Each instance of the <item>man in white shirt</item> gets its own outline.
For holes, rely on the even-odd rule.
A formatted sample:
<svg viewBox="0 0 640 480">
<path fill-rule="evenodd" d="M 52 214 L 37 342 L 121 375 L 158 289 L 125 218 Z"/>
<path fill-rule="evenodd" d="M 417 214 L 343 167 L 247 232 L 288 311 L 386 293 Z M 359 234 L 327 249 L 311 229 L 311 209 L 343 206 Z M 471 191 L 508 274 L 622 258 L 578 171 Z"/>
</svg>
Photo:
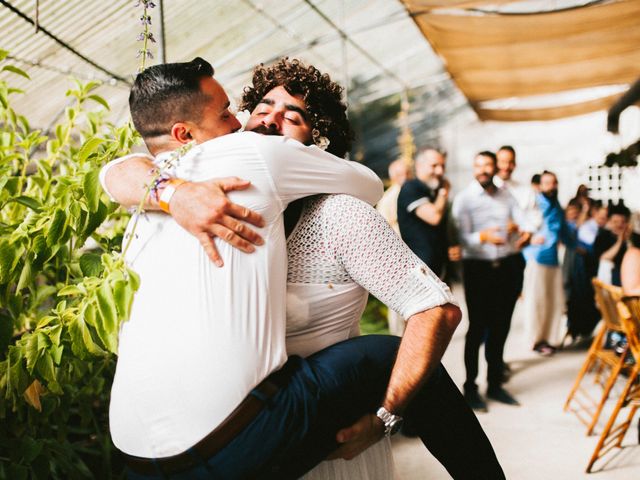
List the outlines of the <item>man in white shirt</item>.
<svg viewBox="0 0 640 480">
<path fill-rule="evenodd" d="M 254 385 L 261 382 L 239 405 L 255 404 L 255 397 L 262 398 L 258 410 L 248 415 L 249 426 L 246 422 L 238 429 L 238 417 L 235 410 L 220 424 L 231 405 L 209 414 L 205 424 L 212 432 L 190 449 L 184 437 L 171 442 L 170 430 L 165 433 L 163 429 L 175 422 L 166 412 L 151 410 L 156 405 L 135 405 L 138 414 L 152 418 L 146 422 L 149 434 L 160 439 L 159 445 L 144 446 L 132 441 L 125 451 L 139 471 L 157 467 L 184 470 L 184 465 L 199 471 L 215 472 L 225 478 L 255 474 L 284 478 L 295 477 L 324 457 L 334 443 L 333 435 L 341 422 L 343 427 L 372 406 L 362 407 L 363 403 L 369 403 L 377 397 L 376 386 L 388 371 L 390 358 L 395 350 L 393 341 L 365 337 L 332 347 L 332 354 L 320 353 L 306 360 L 292 359 L 281 369 L 273 373 L 283 361 L 280 347 L 285 338 L 278 333 L 284 319 L 281 295 L 284 289 L 282 220 L 279 214 L 287 202 L 306 194 L 313 194 L 319 188 L 308 183 L 310 178 L 332 191 L 340 188 L 332 183 L 354 184 L 354 180 L 347 178 L 355 167 L 335 164 L 331 167 L 320 165 L 324 160 L 312 160 L 319 155 L 318 150 L 305 151 L 290 140 L 262 138 L 246 132 L 240 141 L 237 136 L 227 136 L 203 144 L 181 162 L 176 173 L 196 179 L 242 172 L 251 180 L 251 192 L 237 194 L 244 204 L 262 213 L 266 222 L 263 234 L 268 240 L 263 253 L 247 256 L 219 243 L 230 268 L 216 269 L 202 261 L 205 257 L 200 248 L 193 248 L 194 240 L 183 232 L 169 219 L 152 217 L 150 229 L 141 231 L 129 258 L 141 264 L 147 275 L 143 274 L 143 287 L 151 291 L 175 291 L 178 298 L 191 295 L 196 306 L 188 308 L 189 312 L 181 310 L 174 297 L 163 299 L 151 293 L 147 302 L 137 297 L 131 322 L 122 327 L 121 347 L 134 361 L 124 359 L 122 350 L 115 382 L 121 382 L 118 374 L 128 365 L 135 369 L 135 355 L 151 364 L 146 354 L 159 346 L 148 347 L 143 342 L 144 334 L 161 325 L 176 334 L 177 317 L 193 326 L 192 316 L 203 319 L 196 327 L 196 342 L 181 350 L 187 359 L 177 356 L 182 366 L 206 370 L 216 361 L 226 364 L 231 371 L 218 373 L 216 396 L 225 397 L 218 401 L 229 403 L 228 397 L 241 398 Z M 403 341 L 394 373 L 383 406 L 391 411 L 402 411 L 434 369 L 433 360 L 440 358 L 460 315 L 457 309 L 447 305 L 448 299 L 443 299 L 442 307 L 431 308 L 412 316 L 409 322 L 412 339 Z M 259 115 L 276 118 L 279 123 L 290 113 L 297 112 L 303 119 L 288 116 L 303 131 L 310 124 L 303 117 L 309 114 L 300 98 L 291 95 L 283 89 L 274 88 L 261 100 L 264 111 L 254 111 L 254 126 L 260 126 Z M 202 304 L 197 290 L 204 287 L 190 282 L 186 264 L 197 263 L 214 282 L 210 286 L 224 289 L 212 305 Z M 206 431 L 198 416 L 189 416 L 193 408 L 205 408 L 197 402 L 208 402 L 210 395 L 180 406 L 186 413 L 174 408 L 172 414 L 181 415 L 186 423 L 193 417 L 194 425 L 185 427 L 186 436 L 201 437 Z M 182 144 L 202 134 L 197 125 L 190 121 L 173 123 L 170 134 L 171 142 Z M 226 103 L 219 100 L 223 93 L 213 79 L 205 75 L 201 89 L 209 88 L 214 100 L 206 107 L 218 113 L 222 122 L 226 121 Z M 225 338 L 218 341 L 219 351 L 213 350 L 209 356 L 202 357 L 214 317 Z M 324 383 L 323 375 L 329 374 L 330 385 L 338 385 L 351 375 L 362 361 L 368 364 L 366 378 L 354 378 L 345 385 L 346 390 L 334 391 Z M 186 379 L 194 376 L 166 365 L 175 380 L 167 386 L 169 391 L 177 385 L 184 392 L 184 386 L 194 385 Z M 139 381 L 145 374 L 138 368 L 138 373 L 130 377 L 124 389 L 114 383 L 114 390 L 125 392 L 121 398 L 128 398 L 129 389 L 140 389 Z M 181 234 L 186 253 L 173 251 L 169 257 L 160 261 L 163 244 L 169 246 Z M 384 410 L 380 417 L 389 431 L 396 424 L 398 417 Z M 419 344 L 427 352 L 416 366 L 411 353 Z M 230 393 L 226 382 L 231 378 L 234 383 L 237 375 L 245 376 L 239 388 Z M 485 461 L 494 474 L 500 470 L 492 451 Z M 308 159 L 291 161 L 287 148 L 293 148 Z M 230 424 L 237 426 L 220 441 L 219 430 Z M 173 214 L 173 201 L 165 195 L 166 189 L 160 195 Z M 201 461 L 187 462 L 193 449 L 200 453 Z M 319 381 L 317 394 L 303 391 Z M 145 307 L 144 315 L 135 315 L 136 303 Z M 156 279 L 149 275 L 153 270 L 167 274 Z M 230 349 L 236 352 L 233 357 L 238 365 L 229 364 Z M 292 406 L 307 412 L 303 417 L 291 410 Z M 179 340 L 180 336 L 163 341 L 169 346 Z M 220 444 L 211 452 L 211 437 Z M 260 173 L 265 165 L 270 173 L 266 178 Z M 165 349 L 159 349 L 155 360 L 162 362 L 161 354 Z M 298 462 L 295 468 L 285 469 L 294 459 Z M 248 355 L 251 365 L 248 369 L 244 357 Z M 145 321 L 149 324 L 144 332 L 136 332 L 137 327 L 145 330 Z M 125 403 L 116 396 L 117 400 L 125 411 Z M 167 389 L 161 389 L 159 396 L 168 394 Z M 243 153 L 248 141 L 250 153 Z M 298 459 L 297 455 L 302 453 L 307 459 Z M 266 391 L 263 377 L 268 376 Z M 153 382 L 147 382 L 148 387 L 154 389 Z M 220 305 L 224 307 L 222 314 L 217 310 Z M 142 395 L 148 395 L 143 384 Z M 286 416 L 295 416 L 284 423 Z M 316 436 L 309 437 L 308 433 L 314 431 Z M 271 121 L 261 123 L 266 128 Z M 260 333 L 255 337 L 256 325 Z M 251 378 L 247 387 L 247 373 Z M 276 423 L 279 428 L 269 430 Z M 161 151 L 151 148 L 153 154 Z M 272 181 L 275 174 L 279 182 Z M 207 372 L 199 376 L 206 379 Z M 357 352 L 353 359 L 354 345 Z M 152 395 L 153 403 L 158 395 Z M 340 172 L 332 171 L 337 166 Z M 229 275 L 233 267 L 234 276 Z"/>
<path fill-rule="evenodd" d="M 504 379 L 503 351 L 510 327 L 511 318 L 520 289 L 522 270 L 522 256 L 519 250 L 531 235 L 527 233 L 519 233 L 518 225 L 527 224 L 514 198 L 506 189 L 497 188 L 493 182 L 496 166 L 496 156 L 493 152 L 483 151 L 474 158 L 474 181 L 454 199 L 453 214 L 456 220 L 463 249 L 464 286 L 469 318 L 469 327 L 465 342 L 465 357 L 466 379 L 464 386 L 464 394 L 470 406 L 476 411 L 487 411 L 486 401 L 479 395 L 476 380 L 478 373 L 478 359 L 480 346 L 484 343 L 488 367 L 487 374 L 488 387 L 487 396 L 493 400 L 512 405 L 519 404 L 502 386 Z"/>
</svg>

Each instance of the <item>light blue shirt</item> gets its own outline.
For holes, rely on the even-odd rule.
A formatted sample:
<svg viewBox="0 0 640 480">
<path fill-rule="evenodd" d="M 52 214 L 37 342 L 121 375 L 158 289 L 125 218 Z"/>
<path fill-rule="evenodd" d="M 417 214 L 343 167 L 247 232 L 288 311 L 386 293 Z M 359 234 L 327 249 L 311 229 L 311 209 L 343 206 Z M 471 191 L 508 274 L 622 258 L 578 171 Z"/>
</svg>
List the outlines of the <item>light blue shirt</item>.
<svg viewBox="0 0 640 480">
<path fill-rule="evenodd" d="M 574 247 L 576 242 L 564 217 L 564 212 L 557 199 L 550 199 L 540 193 L 536 198 L 537 205 L 542 214 L 543 223 L 536 234 L 544 237 L 544 243 L 540 245 L 529 245 L 522 251 L 528 262 L 532 260 L 542 265 L 551 266 L 559 266 L 558 253 L 558 245 L 561 240 L 567 246 Z"/>
</svg>

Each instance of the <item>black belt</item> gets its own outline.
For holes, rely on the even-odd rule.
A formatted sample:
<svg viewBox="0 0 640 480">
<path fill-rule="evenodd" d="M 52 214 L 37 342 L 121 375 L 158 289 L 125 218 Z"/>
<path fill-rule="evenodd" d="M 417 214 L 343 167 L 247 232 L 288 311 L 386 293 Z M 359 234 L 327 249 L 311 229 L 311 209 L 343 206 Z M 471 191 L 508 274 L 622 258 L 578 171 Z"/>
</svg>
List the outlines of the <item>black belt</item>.
<svg viewBox="0 0 640 480">
<path fill-rule="evenodd" d="M 223 422 L 210 433 L 187 451 L 173 456 L 153 459 L 132 456 L 125 454 L 125 460 L 127 465 L 133 472 L 145 475 L 157 475 L 161 473 L 168 475 L 187 470 L 212 457 L 229 443 L 245 428 L 249 425 L 265 405 L 265 401 L 274 396 L 279 391 L 279 386 L 268 378 L 253 389 L 260 394 L 261 399 L 250 393 Z"/>
</svg>

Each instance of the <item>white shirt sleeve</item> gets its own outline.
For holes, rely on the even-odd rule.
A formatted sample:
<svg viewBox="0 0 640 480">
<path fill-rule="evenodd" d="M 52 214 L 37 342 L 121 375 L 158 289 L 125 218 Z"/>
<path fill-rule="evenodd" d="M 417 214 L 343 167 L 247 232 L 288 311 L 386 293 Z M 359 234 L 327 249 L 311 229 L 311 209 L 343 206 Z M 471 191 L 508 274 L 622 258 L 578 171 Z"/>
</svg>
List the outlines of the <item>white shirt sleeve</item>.
<svg viewBox="0 0 640 480">
<path fill-rule="evenodd" d="M 144 153 L 133 153 L 113 160 L 108 163 L 101 168 L 99 175 L 99 180 L 101 185 L 103 189 L 107 195 L 113 202 L 118 203 L 116 199 L 112 195 L 108 189 L 106 183 L 106 176 L 108 172 L 112 167 L 125 161 L 131 158 L 138 157 L 145 157 L 154 162 L 154 157 L 148 154 Z"/>
<path fill-rule="evenodd" d="M 314 146 L 306 146 L 299 142 L 285 137 L 280 137 L 280 141 L 274 141 L 273 137 L 263 137 L 258 140 L 259 150 L 267 164 L 273 180 L 275 189 L 283 202 L 287 204 L 297 199 L 321 193 L 332 194 L 344 193 L 360 199 L 374 206 L 383 195 L 383 186 L 382 182 L 373 171 L 361 164 L 343 159 L 328 153 Z"/>
<path fill-rule="evenodd" d="M 335 257 L 352 279 L 406 319 L 417 313 L 449 303 L 456 304 L 450 290 L 409 248 L 399 237 L 379 213 L 367 204 L 352 197 L 341 195 L 332 200 L 339 202 L 339 208 L 334 209 L 331 221 L 332 225 L 325 225 L 324 228 L 331 228 L 329 238 L 333 247 Z"/>
</svg>

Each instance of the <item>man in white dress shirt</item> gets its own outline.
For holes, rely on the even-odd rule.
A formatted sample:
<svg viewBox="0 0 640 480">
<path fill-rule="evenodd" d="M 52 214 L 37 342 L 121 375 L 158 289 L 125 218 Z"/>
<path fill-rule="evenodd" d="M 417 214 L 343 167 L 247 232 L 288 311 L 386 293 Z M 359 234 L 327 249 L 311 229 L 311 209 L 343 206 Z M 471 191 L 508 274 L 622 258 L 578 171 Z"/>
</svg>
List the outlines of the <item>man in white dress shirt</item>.
<svg viewBox="0 0 640 480">
<path fill-rule="evenodd" d="M 175 289 L 179 293 L 178 298 L 191 295 L 197 305 L 186 312 L 179 310 L 180 305 L 172 307 L 173 302 L 171 298 L 164 300 L 149 295 L 148 301 L 140 300 L 137 296 L 131 322 L 123 327 L 124 343 L 121 337 L 121 349 L 124 349 L 126 355 L 127 350 L 130 356 L 141 355 L 142 353 L 136 351 L 134 347 L 140 348 L 144 335 L 138 334 L 139 338 L 136 342 L 132 342 L 127 346 L 128 338 L 136 338 L 135 328 L 144 328 L 145 317 L 147 318 L 147 322 L 152 321 L 148 318 L 152 316 L 154 328 L 157 328 L 160 323 L 158 317 L 165 317 L 166 327 L 170 329 L 172 324 L 176 321 L 176 317 L 181 315 L 185 318 L 196 317 L 200 317 L 206 321 L 198 325 L 198 332 L 203 334 L 202 336 L 198 335 L 199 342 L 206 342 L 207 337 L 207 320 L 211 320 L 212 312 L 208 310 L 212 305 L 203 305 L 198 300 L 198 289 L 203 287 L 189 281 L 189 276 L 185 274 L 184 265 L 186 261 L 190 263 L 198 263 L 200 269 L 205 269 L 207 274 L 213 278 L 220 277 L 218 281 L 213 283 L 212 287 L 217 284 L 221 286 L 230 282 L 235 285 L 233 289 L 226 289 L 220 293 L 221 297 L 214 303 L 216 305 L 220 303 L 225 304 L 225 297 L 227 297 L 228 311 L 221 313 L 223 324 L 228 326 L 222 327 L 218 324 L 218 328 L 222 328 L 227 329 L 232 332 L 232 337 L 229 344 L 220 346 L 220 351 L 228 351 L 229 348 L 235 349 L 240 355 L 246 355 L 251 352 L 259 357 L 268 354 L 275 358 L 274 362 L 262 361 L 266 359 L 258 359 L 253 362 L 254 366 L 247 370 L 251 371 L 253 385 L 258 383 L 269 374 L 269 371 L 273 371 L 277 369 L 278 365 L 282 365 L 282 361 L 281 354 L 278 347 L 285 338 L 279 339 L 279 333 L 272 330 L 274 322 L 277 329 L 284 317 L 281 309 L 283 305 L 277 305 L 277 301 L 278 294 L 284 287 L 284 279 L 280 279 L 283 285 L 277 285 L 277 281 L 270 281 L 263 285 L 260 275 L 257 278 L 253 275 L 243 281 L 242 278 L 236 279 L 229 275 L 230 268 L 234 268 L 234 272 L 243 272 L 245 268 L 247 275 L 263 262 L 265 266 L 268 265 L 271 270 L 267 270 L 263 277 L 277 277 L 282 276 L 281 266 L 281 258 L 278 258 L 278 251 L 282 245 L 281 230 L 282 223 L 281 217 L 277 218 L 273 216 L 277 209 L 283 207 L 285 203 L 301 196 L 305 191 L 309 194 L 314 193 L 319 187 L 304 182 L 310 182 L 310 177 L 315 182 L 319 182 L 320 185 L 328 191 L 334 191 L 341 186 L 331 186 L 331 182 L 353 184 L 354 181 L 347 178 L 354 167 L 347 167 L 344 165 L 335 164 L 331 166 L 324 166 L 318 165 L 325 161 L 317 159 L 318 166 L 313 166 L 314 161 L 297 160 L 293 162 L 293 166 L 288 165 L 287 159 L 292 153 L 286 154 L 285 149 L 293 147 L 285 145 L 291 143 L 291 140 L 261 139 L 248 133 L 244 135 L 245 140 L 239 142 L 231 136 L 207 142 L 188 155 L 181 163 L 179 167 L 178 173 L 188 178 L 197 179 L 209 178 L 213 176 L 241 172 L 251 179 L 252 183 L 251 190 L 256 189 L 258 193 L 272 191 L 271 195 L 275 194 L 277 196 L 269 200 L 265 204 L 265 200 L 260 201 L 260 195 L 252 194 L 248 191 L 246 196 L 239 194 L 239 198 L 245 198 L 245 207 L 250 206 L 256 210 L 261 212 L 265 218 L 267 224 L 262 234 L 268 239 L 266 248 L 267 253 L 259 254 L 259 248 L 257 255 L 248 256 L 241 253 L 237 253 L 227 246 L 219 243 L 217 247 L 223 250 L 225 259 L 231 264 L 231 267 L 218 270 L 207 263 L 202 263 L 205 254 L 198 256 L 196 252 L 202 250 L 188 247 L 190 241 L 193 242 L 185 232 L 181 232 L 179 228 L 173 227 L 174 223 L 164 216 L 165 222 L 160 218 L 152 217 L 151 226 L 149 231 L 142 231 L 140 235 L 139 248 L 134 248 L 132 253 L 127 256 L 136 262 L 142 261 L 143 267 L 147 273 L 155 268 L 165 272 L 170 275 L 157 279 L 147 280 L 147 285 L 152 284 L 149 286 L 140 288 L 149 288 L 154 291 L 153 283 L 154 281 L 158 284 L 155 290 L 157 292 L 168 289 L 163 283 L 169 282 Z M 137 459 L 133 458 L 136 468 L 140 467 L 144 470 L 149 468 L 166 467 L 173 470 L 174 467 L 180 467 L 180 470 L 184 470 L 184 465 L 178 465 L 176 464 L 186 462 L 185 458 L 190 457 L 190 450 L 195 449 L 200 455 L 206 457 L 187 465 L 192 469 L 197 469 L 211 473 L 212 469 L 219 474 L 223 474 L 226 478 L 230 475 L 237 475 L 241 476 L 257 472 L 256 468 L 261 469 L 263 475 L 271 475 L 285 478 L 302 472 L 291 469 L 286 471 L 280 470 L 279 471 L 271 470 L 272 467 L 281 467 L 286 466 L 286 462 L 291 460 L 292 457 L 288 458 L 280 453 L 280 458 L 276 458 L 277 462 L 269 464 L 268 460 L 273 453 L 282 452 L 286 454 L 291 454 L 292 450 L 292 444 L 302 440 L 308 432 L 304 431 L 300 434 L 300 429 L 292 431 L 290 426 L 287 427 L 289 431 L 283 428 L 278 430 L 270 435 L 265 439 L 260 432 L 264 432 L 269 425 L 264 425 L 264 422 L 271 422 L 278 421 L 273 419 L 275 413 L 271 413 L 272 407 L 266 408 L 262 405 L 258 412 L 253 412 L 249 417 L 250 422 L 248 428 L 245 423 L 240 430 L 234 431 L 226 437 L 224 442 L 216 448 L 214 453 L 211 453 L 210 442 L 205 447 L 205 455 L 200 451 L 202 446 L 202 441 L 199 442 L 191 449 L 181 444 L 182 438 L 171 444 L 171 442 L 167 443 L 161 448 L 155 448 L 152 444 L 150 449 L 144 445 L 137 445 L 134 441 L 125 451 L 129 454 L 130 460 L 134 455 L 141 457 Z M 390 383 L 385 400 L 385 407 L 398 411 L 404 408 L 412 395 L 417 392 L 428 376 L 432 372 L 437 368 L 437 365 L 433 365 L 433 360 L 440 358 L 458 320 L 458 313 L 456 307 L 446 305 L 450 298 L 443 298 L 441 303 L 442 307 L 431 308 L 426 306 L 425 310 L 412 316 L 408 323 L 413 333 L 410 340 L 403 341 L 403 346 L 400 350 L 393 377 Z M 260 116 L 274 118 L 279 122 L 293 120 L 295 129 L 295 122 L 300 129 L 304 130 L 309 124 L 299 117 L 297 119 L 293 116 L 286 114 L 296 113 L 304 118 L 304 115 L 310 115 L 310 112 L 306 111 L 304 103 L 298 98 L 292 96 L 282 89 L 274 88 L 260 100 L 262 106 L 264 107 L 262 111 L 254 111 L 254 126 L 258 127 L 262 124 L 268 131 L 271 120 L 262 123 L 258 120 Z M 248 401 L 257 397 L 267 401 L 269 397 L 272 397 L 268 404 L 280 401 L 283 396 L 291 395 L 291 390 L 300 389 L 293 384 L 297 381 L 303 386 L 309 382 L 309 378 L 298 379 L 302 375 L 304 378 L 304 371 L 313 370 L 310 366 L 314 361 L 318 364 L 322 364 L 322 360 L 318 361 L 315 355 L 306 363 L 298 359 L 293 361 L 293 366 L 289 363 L 275 373 L 270 375 L 268 381 L 269 384 L 276 383 L 280 390 L 275 394 L 272 387 L 267 388 L 267 392 L 263 391 L 259 388 L 253 390 L 240 404 L 242 406 Z M 271 322 L 266 322 L 267 330 L 271 329 L 270 333 L 259 335 L 257 342 L 249 341 L 253 345 L 253 349 L 248 343 L 245 350 L 234 342 L 238 342 L 238 338 L 244 338 L 248 333 L 250 336 L 255 326 L 251 326 L 254 322 L 260 325 L 265 322 L 257 318 L 252 322 L 252 312 L 257 312 L 258 317 L 264 314 L 262 309 L 267 308 L 267 316 L 272 318 Z M 243 158 L 250 154 L 243 153 L 242 150 L 247 141 L 255 157 L 255 149 L 266 163 L 271 175 L 278 174 L 278 181 L 275 185 L 271 182 L 264 183 L 261 176 L 254 173 L 256 168 L 260 169 L 261 161 L 256 164 L 252 161 L 246 164 Z M 161 432 L 167 425 L 171 426 L 172 419 L 163 414 L 163 412 L 149 412 L 149 409 L 145 410 L 146 405 L 136 406 L 139 415 L 141 411 L 145 412 L 142 416 L 151 415 L 151 421 L 148 421 L 149 432 L 155 432 L 151 435 L 160 435 L 160 439 L 165 433 Z M 179 144 L 184 143 L 199 135 L 197 126 L 188 122 L 178 122 L 172 127 L 170 136 L 173 141 Z M 154 262 L 158 262 L 160 250 L 163 245 L 169 246 L 171 241 L 175 246 L 175 238 L 180 235 L 186 249 L 191 249 L 192 253 L 184 254 L 175 252 L 167 262 L 167 265 L 154 266 Z M 213 110 L 219 114 L 222 122 L 226 121 L 226 110 L 228 102 L 220 102 L 219 97 L 224 94 L 216 83 L 209 77 L 204 77 L 202 88 L 211 88 L 210 92 L 213 96 L 214 100 L 218 97 L 218 104 L 211 106 Z M 335 381 L 341 375 L 339 367 L 340 362 L 345 362 L 343 365 L 357 366 L 357 360 L 354 365 L 353 358 L 350 361 L 344 353 L 348 347 L 341 346 L 333 350 L 337 355 L 334 353 L 332 360 L 328 361 L 325 366 L 330 366 L 330 371 L 335 374 Z M 343 392 L 344 398 L 341 399 L 342 403 L 353 403 L 357 405 L 358 401 L 358 395 L 362 395 L 365 393 L 357 393 L 359 389 L 366 385 L 365 391 L 369 389 L 369 398 L 372 392 L 370 389 L 377 382 L 374 378 L 370 378 L 363 384 L 355 379 L 350 390 Z M 220 412 L 213 413 L 217 420 L 206 422 L 210 431 L 213 427 L 213 432 L 205 436 L 203 441 L 212 438 L 212 436 L 217 438 L 216 442 L 220 442 L 219 429 L 230 423 L 238 423 L 236 411 L 230 413 L 226 420 L 216 428 L 216 424 L 223 418 L 219 418 Z M 371 338 L 369 340 L 365 339 L 353 342 L 361 346 L 365 345 L 359 353 L 360 357 L 368 361 L 372 360 L 369 356 L 369 350 L 373 351 L 377 349 L 383 349 L 382 355 L 389 355 L 384 353 L 385 347 L 375 339 Z M 190 345 L 189 355 L 193 357 L 186 365 L 191 365 L 198 364 L 210 368 L 210 362 L 217 361 L 222 361 L 215 356 L 221 352 L 212 351 L 213 357 L 204 362 L 200 357 L 205 348 L 194 348 Z M 341 410 L 335 410 L 335 406 L 330 403 L 322 403 L 315 408 L 327 408 L 331 418 L 323 418 L 327 425 L 321 425 L 330 432 L 333 417 L 341 418 L 345 426 L 344 419 L 347 418 Z M 485 450 L 482 455 L 487 454 L 484 459 L 488 471 L 492 469 L 494 476 L 500 469 L 492 451 L 488 452 Z M 123 390 L 114 383 L 114 391 L 118 390 L 124 392 L 124 397 L 127 397 L 127 392 L 128 388 L 139 389 L 139 385 L 136 381 L 143 373 L 139 371 L 137 375 L 133 375 Z M 413 361 L 409 362 L 408 360 L 416 360 L 411 353 L 419 344 L 426 352 L 417 366 Z M 250 436 L 255 444 L 256 436 L 258 441 L 261 446 L 261 451 L 248 453 L 246 447 L 252 443 L 246 439 Z M 386 428 L 390 429 L 398 417 L 389 413 L 380 417 L 385 423 Z M 174 213 L 172 199 L 167 197 L 165 193 L 169 187 L 166 187 L 160 195 L 160 199 L 165 202 L 172 213 Z M 306 152 L 299 149 L 294 143 L 293 148 L 300 151 L 297 153 L 310 158 L 319 155 L 317 148 L 311 152 Z M 308 447 L 312 446 L 317 449 L 318 439 L 307 438 L 306 449 L 301 451 L 308 455 Z M 229 161 L 224 161 L 229 149 L 235 153 L 236 163 L 224 164 Z M 142 304 L 146 310 L 144 316 L 138 315 L 134 319 L 136 304 Z M 372 371 L 371 369 L 371 375 L 375 376 L 384 369 L 382 365 L 376 367 L 375 358 Z M 306 469 L 322 458 L 313 457 L 305 467 Z M 205 398 L 196 399 L 195 406 L 197 408 L 198 402 L 206 402 L 210 399 L 206 395 Z M 217 395 L 224 397 L 223 401 L 228 403 L 227 393 L 223 394 L 218 390 Z M 236 370 L 243 367 L 243 362 L 238 362 L 239 365 L 232 366 L 232 370 Z M 387 352 L 390 352 L 389 347 L 393 351 L 392 343 L 386 342 L 382 343 L 387 346 Z M 189 406 L 179 405 L 184 409 L 188 410 L 195 405 L 191 402 Z M 370 344 L 375 343 L 375 346 L 367 350 L 365 343 Z M 218 389 L 223 386 L 224 382 L 220 385 L 221 378 L 217 378 Z M 120 362 L 123 362 L 122 351 L 119 363 L 119 374 L 122 369 L 120 366 Z M 247 211 L 242 211 L 242 216 L 247 217 L 250 213 Z M 157 243 L 153 248 L 149 248 L 150 241 Z M 271 261 L 261 261 L 265 254 Z M 362 409 L 355 408 L 354 412 L 365 413 Z M 349 417 L 351 421 L 355 420 L 353 413 L 349 413 Z M 125 409 L 122 401 L 118 399 L 116 394 L 116 402 L 120 401 L 123 410 Z M 249 390 L 245 387 L 241 387 L 240 392 L 244 391 L 246 393 Z M 322 376 L 315 372 L 318 379 L 322 382 Z M 178 377 L 174 380 L 178 383 L 185 381 L 184 377 L 178 382 Z M 283 407 L 279 403 L 278 408 L 274 411 L 280 411 Z M 135 365 L 135 361 L 130 360 L 128 365 Z M 173 184 L 173 190 L 175 191 L 179 184 Z M 197 427 L 202 431 L 202 426 L 198 421 Z M 152 153 L 156 153 L 160 150 L 152 148 Z M 202 432 L 195 435 L 201 437 L 206 432 Z M 340 172 L 333 171 L 329 173 L 337 166 Z M 234 307 L 234 303 L 239 299 L 239 305 Z M 247 284 L 249 281 L 253 283 L 253 288 Z M 154 305 L 155 301 L 159 302 L 162 306 Z M 173 413 L 178 415 L 182 412 L 176 412 L 174 407 Z M 148 164 L 145 168 L 145 176 L 148 171 Z M 121 428 L 126 431 L 127 425 L 123 425 Z M 367 194 L 363 191 L 362 195 L 367 199 Z M 222 376 L 228 378 L 229 371 Z M 171 338 L 170 342 L 175 342 L 176 338 Z M 195 355 L 195 351 L 199 351 L 201 355 Z M 116 382 L 119 382 L 118 374 L 116 374 Z M 285 411 L 284 414 L 290 414 L 294 412 Z M 326 434 L 324 440 L 326 454 Z M 249 165 L 248 169 L 243 167 L 244 164 Z M 302 164 L 306 170 L 305 174 L 301 166 Z M 177 462 L 174 457 L 179 457 L 180 461 Z M 317 136 L 316 132 L 312 132 L 312 136 Z M 151 327 L 151 323 L 147 328 L 147 333 Z M 322 386 L 318 386 L 320 392 L 322 392 Z M 215 317 L 217 318 L 219 314 L 216 310 Z M 145 277 L 143 273 L 143 286 L 145 281 Z M 288 424 L 297 422 L 289 420 Z M 134 192 L 133 195 L 139 195 L 139 192 Z M 229 358 L 221 357 L 228 362 Z M 334 439 L 330 438 L 329 446 Z M 336 181 L 336 177 L 340 177 L 340 181 Z M 109 184 L 109 179 L 107 178 L 105 183 Z M 236 336 L 233 331 L 240 332 Z M 194 435 L 191 430 L 188 435 Z M 247 261 L 251 262 L 242 267 Z M 250 297 L 244 298 L 245 293 Z M 251 167 L 251 165 L 258 165 L 258 167 Z M 175 310 L 175 315 L 170 314 Z M 284 422 L 284 417 L 279 420 Z M 239 393 L 241 397 L 245 393 Z M 228 407 L 222 409 L 228 411 Z M 197 426 L 195 423 L 191 429 Z M 216 144 L 217 148 L 211 147 Z M 168 291 L 174 290 L 169 287 Z M 187 426 L 185 431 L 190 430 Z M 338 148 L 340 146 L 338 137 Z M 352 408 L 353 404 L 347 407 Z M 129 333 L 124 331 L 129 329 Z M 185 364 L 184 360 L 180 364 Z M 290 373 L 292 369 L 295 373 Z M 200 384 L 197 389 L 201 389 Z M 304 409 L 308 409 L 308 404 Z M 194 474 L 193 470 L 188 470 Z M 269 246 L 270 242 L 274 245 Z M 302 452 L 298 449 L 297 453 Z M 223 99 L 226 100 L 226 94 Z M 240 445 L 235 447 L 236 443 Z M 210 454 L 214 456 L 209 458 Z M 488 476 L 485 478 L 494 478 Z M 194 420 L 198 419 L 197 415 Z M 250 201 L 246 201 L 247 197 Z M 265 285 L 269 285 L 268 289 Z M 232 298 L 228 298 L 230 294 Z M 208 311 L 209 315 L 205 315 Z M 263 385 L 265 381 L 259 385 Z M 132 406 L 129 402 L 128 406 Z M 313 407 L 313 403 L 309 404 Z M 232 162 L 231 158 L 227 157 Z M 113 189 L 110 188 L 113 194 Z M 238 324 L 241 326 L 234 326 Z M 287 373 L 280 373 L 283 371 Z M 126 367 L 124 367 L 126 373 Z"/>
<path fill-rule="evenodd" d="M 521 247 L 530 237 L 530 233 L 519 233 L 519 226 L 527 223 L 515 199 L 508 190 L 496 187 L 493 180 L 496 169 L 496 155 L 485 150 L 476 155 L 473 166 L 475 180 L 454 199 L 453 214 L 456 220 L 463 249 L 464 286 L 469 318 L 469 327 L 465 342 L 465 355 L 466 380 L 464 386 L 464 394 L 470 406 L 477 411 L 487 411 L 487 404 L 478 392 L 476 381 L 478 373 L 478 359 L 480 346 L 484 343 L 488 369 L 487 375 L 488 385 L 487 394 L 489 398 L 507 404 L 518 405 L 517 401 L 502 386 L 504 379 L 503 349 L 509 332 L 512 313 L 521 288 L 522 262 Z"/>
</svg>

